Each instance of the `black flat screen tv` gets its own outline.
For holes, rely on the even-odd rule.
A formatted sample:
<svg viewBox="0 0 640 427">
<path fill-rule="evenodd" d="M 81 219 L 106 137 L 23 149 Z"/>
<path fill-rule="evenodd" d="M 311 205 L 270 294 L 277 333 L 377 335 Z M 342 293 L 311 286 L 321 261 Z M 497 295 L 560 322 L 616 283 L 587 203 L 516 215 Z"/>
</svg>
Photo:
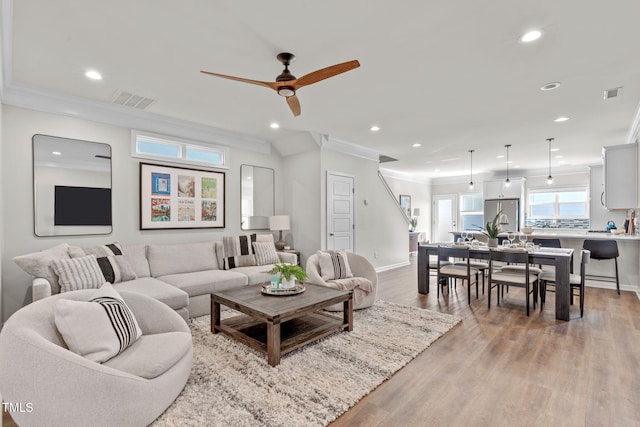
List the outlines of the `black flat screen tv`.
<svg viewBox="0 0 640 427">
<path fill-rule="evenodd" d="M 112 225 L 111 197 L 111 188 L 105 188 L 79 187 L 71 186 L 55 186 L 55 196 L 54 225 L 59 226 L 108 226 Z"/>
</svg>

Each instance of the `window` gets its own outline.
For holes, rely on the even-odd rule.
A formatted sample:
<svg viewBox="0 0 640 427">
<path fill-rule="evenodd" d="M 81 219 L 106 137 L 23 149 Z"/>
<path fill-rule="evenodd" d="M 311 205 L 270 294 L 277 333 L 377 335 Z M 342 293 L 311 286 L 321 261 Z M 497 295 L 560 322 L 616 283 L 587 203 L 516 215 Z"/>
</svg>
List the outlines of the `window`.
<svg viewBox="0 0 640 427">
<path fill-rule="evenodd" d="M 531 219 L 589 219 L 589 206 L 588 193 L 587 188 L 580 188 L 574 188 L 554 189 L 551 191 L 547 189 L 529 190 L 528 217 Z"/>
<path fill-rule="evenodd" d="M 483 200 L 482 193 L 470 193 L 460 195 L 460 218 L 461 230 L 466 230 L 475 231 L 483 229 Z"/>
<path fill-rule="evenodd" d="M 170 160 L 174 162 L 222 168 L 228 168 L 228 148 L 202 142 L 188 141 L 166 136 L 132 130 L 132 156 L 147 159 L 166 160 Z"/>
</svg>

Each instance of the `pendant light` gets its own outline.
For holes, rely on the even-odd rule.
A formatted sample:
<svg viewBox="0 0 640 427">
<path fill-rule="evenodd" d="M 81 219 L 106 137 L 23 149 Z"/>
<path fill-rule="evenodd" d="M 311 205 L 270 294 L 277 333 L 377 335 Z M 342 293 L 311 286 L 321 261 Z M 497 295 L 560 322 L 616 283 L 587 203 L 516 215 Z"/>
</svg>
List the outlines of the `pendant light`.
<svg viewBox="0 0 640 427">
<path fill-rule="evenodd" d="M 549 173 L 547 179 L 547 184 L 549 185 L 553 184 L 553 178 L 551 174 L 551 142 L 555 139 L 553 138 L 549 138 L 547 139 L 548 143 L 548 146 L 549 166 Z"/>
<path fill-rule="evenodd" d="M 509 171 L 509 149 L 511 145 L 512 144 L 507 144 L 505 145 L 506 151 L 506 175 L 505 186 L 508 187 L 510 186 Z"/>
<path fill-rule="evenodd" d="M 470 156 L 470 176 L 469 189 L 472 190 L 474 189 L 474 185 L 472 177 L 473 177 L 472 169 L 473 163 L 473 153 L 475 150 L 471 149 L 473 150 L 469 150 Z"/>
</svg>

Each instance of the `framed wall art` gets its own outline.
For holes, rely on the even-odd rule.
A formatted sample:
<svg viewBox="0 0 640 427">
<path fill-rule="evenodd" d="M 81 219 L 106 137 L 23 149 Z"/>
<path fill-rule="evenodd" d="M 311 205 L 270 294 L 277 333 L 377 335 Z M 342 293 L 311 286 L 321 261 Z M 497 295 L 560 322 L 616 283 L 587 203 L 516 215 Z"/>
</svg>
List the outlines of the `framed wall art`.
<svg viewBox="0 0 640 427">
<path fill-rule="evenodd" d="M 408 217 L 411 217 L 411 196 L 409 195 L 400 195 L 399 198 L 399 202 L 400 206 L 406 213 Z"/>
<path fill-rule="evenodd" d="M 225 173 L 203 170 L 144 163 L 140 163 L 140 229 L 223 228 L 225 227 Z"/>
</svg>

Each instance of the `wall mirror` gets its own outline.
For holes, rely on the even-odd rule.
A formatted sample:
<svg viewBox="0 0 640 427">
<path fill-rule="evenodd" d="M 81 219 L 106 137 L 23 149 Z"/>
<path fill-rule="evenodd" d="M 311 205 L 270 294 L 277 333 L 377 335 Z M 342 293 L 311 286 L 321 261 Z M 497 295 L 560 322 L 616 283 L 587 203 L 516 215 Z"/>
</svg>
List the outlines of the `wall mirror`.
<svg viewBox="0 0 640 427">
<path fill-rule="evenodd" d="M 275 215 L 275 174 L 273 169 L 262 167 L 243 164 L 241 167 L 241 230 L 269 230 L 268 217 Z"/>
<path fill-rule="evenodd" d="M 51 236 L 97 234 L 108 234 L 112 232 L 111 188 L 111 147 L 107 144 L 37 134 L 33 138 L 34 224 L 34 233 L 38 236 Z"/>
</svg>

